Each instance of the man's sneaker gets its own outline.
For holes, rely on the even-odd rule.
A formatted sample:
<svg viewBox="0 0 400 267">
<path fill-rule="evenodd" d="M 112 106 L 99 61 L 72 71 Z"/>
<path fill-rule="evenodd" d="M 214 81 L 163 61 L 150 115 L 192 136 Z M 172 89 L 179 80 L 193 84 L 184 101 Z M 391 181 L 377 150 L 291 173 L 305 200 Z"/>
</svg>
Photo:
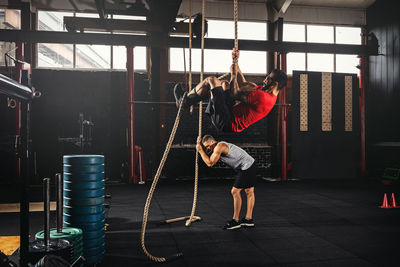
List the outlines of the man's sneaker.
<svg viewBox="0 0 400 267">
<path fill-rule="evenodd" d="M 178 109 L 180 105 L 183 98 L 184 92 L 185 94 L 185 89 L 183 87 L 182 83 L 177 83 L 174 87 L 173 91 L 176 104 L 176 105 Z"/>
<path fill-rule="evenodd" d="M 242 220 L 241 218 L 240 224 L 241 226 L 246 227 L 254 227 L 255 225 L 253 219 L 249 219 L 243 218 Z"/>
<path fill-rule="evenodd" d="M 241 224 L 237 221 L 233 219 L 229 221 L 228 221 L 226 225 L 222 228 L 225 230 L 231 230 L 236 229 L 241 227 Z"/>
</svg>

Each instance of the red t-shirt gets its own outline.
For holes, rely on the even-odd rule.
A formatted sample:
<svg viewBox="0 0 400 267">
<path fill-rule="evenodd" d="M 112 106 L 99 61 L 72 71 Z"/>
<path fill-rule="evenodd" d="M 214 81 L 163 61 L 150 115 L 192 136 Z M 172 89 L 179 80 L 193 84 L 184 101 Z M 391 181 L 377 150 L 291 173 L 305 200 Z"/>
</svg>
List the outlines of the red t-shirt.
<svg viewBox="0 0 400 267">
<path fill-rule="evenodd" d="M 239 103 L 233 106 L 232 115 L 232 131 L 236 132 L 240 132 L 247 128 L 247 127 L 263 118 L 271 111 L 275 104 L 278 97 L 274 95 L 261 90 L 262 86 L 257 86 L 256 90 L 249 93 L 248 98 L 248 103 L 239 102 Z"/>
</svg>

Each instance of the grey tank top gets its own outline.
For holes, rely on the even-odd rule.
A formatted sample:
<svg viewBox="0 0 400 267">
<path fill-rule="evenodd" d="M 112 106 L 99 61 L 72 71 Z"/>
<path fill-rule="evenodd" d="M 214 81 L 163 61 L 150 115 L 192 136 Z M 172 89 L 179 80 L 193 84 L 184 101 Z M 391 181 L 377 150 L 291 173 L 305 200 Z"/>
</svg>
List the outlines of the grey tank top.
<svg viewBox="0 0 400 267">
<path fill-rule="evenodd" d="M 221 143 L 225 143 L 229 148 L 227 155 L 221 154 L 220 159 L 221 161 L 230 167 L 236 170 L 246 170 L 251 167 L 255 160 L 252 156 L 249 155 L 246 151 L 239 147 L 233 144 L 225 142 L 221 142 Z"/>
</svg>

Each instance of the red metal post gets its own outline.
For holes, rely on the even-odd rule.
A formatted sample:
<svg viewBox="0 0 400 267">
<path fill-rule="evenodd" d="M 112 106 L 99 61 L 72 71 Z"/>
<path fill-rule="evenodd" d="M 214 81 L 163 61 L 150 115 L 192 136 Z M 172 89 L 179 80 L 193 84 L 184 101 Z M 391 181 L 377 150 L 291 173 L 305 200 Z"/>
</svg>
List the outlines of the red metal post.
<svg viewBox="0 0 400 267">
<path fill-rule="evenodd" d="M 134 61 L 133 63 L 134 56 L 133 51 L 133 47 L 127 47 L 127 79 L 129 94 L 129 118 L 128 139 L 129 161 L 129 183 L 137 184 L 138 180 L 135 175 L 136 153 L 135 149 L 134 130 L 134 102 L 133 104 L 134 98 Z"/>
<path fill-rule="evenodd" d="M 281 102 L 279 103 L 284 104 L 280 106 L 281 112 L 280 111 L 281 119 L 281 180 L 283 181 L 287 181 L 287 118 L 288 106 L 286 106 L 287 102 L 287 96 L 286 87 L 282 88 L 280 93 L 281 97 Z M 287 68 L 286 59 L 286 54 L 284 53 L 280 55 L 280 69 L 285 72 L 286 72 Z"/>
<path fill-rule="evenodd" d="M 366 121 L 365 114 L 365 101 L 366 79 L 367 61 L 366 57 L 360 57 L 360 69 L 359 86 L 360 90 L 359 97 L 359 102 L 360 124 L 360 140 L 361 138 L 360 150 L 361 154 L 360 155 L 360 173 L 362 177 L 366 177 L 366 138 L 365 119 Z"/>
</svg>

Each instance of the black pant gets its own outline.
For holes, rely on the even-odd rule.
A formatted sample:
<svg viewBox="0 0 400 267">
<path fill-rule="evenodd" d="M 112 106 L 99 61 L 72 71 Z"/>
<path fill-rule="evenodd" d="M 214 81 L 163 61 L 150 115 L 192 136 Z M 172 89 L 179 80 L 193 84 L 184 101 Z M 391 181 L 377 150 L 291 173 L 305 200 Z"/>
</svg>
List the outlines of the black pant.
<svg viewBox="0 0 400 267">
<path fill-rule="evenodd" d="M 212 89 L 211 92 L 213 96 L 210 100 L 206 109 L 205 113 L 209 115 L 212 123 L 218 132 L 219 131 L 228 132 L 232 132 L 232 108 L 235 102 L 233 98 L 230 96 L 228 91 L 224 91 L 221 86 Z"/>
</svg>

